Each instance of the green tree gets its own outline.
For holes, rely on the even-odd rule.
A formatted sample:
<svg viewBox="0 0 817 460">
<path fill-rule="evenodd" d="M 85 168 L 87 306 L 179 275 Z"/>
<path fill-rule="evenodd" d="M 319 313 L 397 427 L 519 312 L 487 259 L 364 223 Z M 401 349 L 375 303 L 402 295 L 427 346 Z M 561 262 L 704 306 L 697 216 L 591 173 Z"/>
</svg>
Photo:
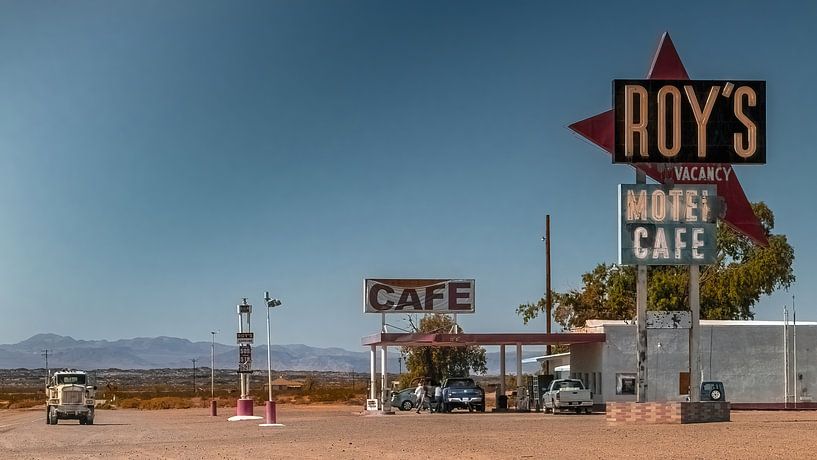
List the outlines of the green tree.
<svg viewBox="0 0 817 460">
<path fill-rule="evenodd" d="M 406 364 L 407 374 L 404 378 L 406 384 L 416 378 L 424 377 L 438 381 L 451 376 L 468 376 L 471 371 L 481 374 L 487 372 L 485 351 L 482 347 L 471 345 L 469 346 L 445 347 L 403 347 L 403 352 L 406 356 Z M 454 322 L 448 315 L 430 314 L 423 317 L 415 328 L 418 333 L 447 333 L 453 330 Z M 458 332 L 462 332 L 458 325 Z"/>
<path fill-rule="evenodd" d="M 717 263 L 701 269 L 701 319 L 750 319 L 754 317 L 753 307 L 762 295 L 769 295 L 781 288 L 787 288 L 796 280 L 792 268 L 794 252 L 785 235 L 770 233 L 774 227 L 774 214 L 763 202 L 753 204 L 753 210 L 763 226 L 769 241 L 768 248 L 755 245 L 749 239 L 721 222 L 717 230 Z M 554 294 L 554 320 L 566 328 L 582 327 L 588 319 L 631 319 L 635 318 L 636 270 L 633 266 L 623 267 L 601 263 L 591 271 L 582 275 L 583 288 Z M 688 310 L 688 268 L 679 266 L 659 266 L 648 269 L 648 310 Z M 543 298 L 536 303 L 518 305 L 516 312 L 526 323 L 546 310 Z"/>
</svg>

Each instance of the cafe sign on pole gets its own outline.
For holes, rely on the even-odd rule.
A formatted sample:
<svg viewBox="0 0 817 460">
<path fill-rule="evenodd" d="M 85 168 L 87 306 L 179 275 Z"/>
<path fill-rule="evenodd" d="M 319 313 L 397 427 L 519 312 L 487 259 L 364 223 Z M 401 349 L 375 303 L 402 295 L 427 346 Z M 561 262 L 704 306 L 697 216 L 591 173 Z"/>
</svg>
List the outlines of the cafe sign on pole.
<svg viewBox="0 0 817 460">
<path fill-rule="evenodd" d="M 698 388 L 702 376 L 699 352 L 700 332 L 700 265 L 716 263 L 715 220 L 719 218 L 760 245 L 768 246 L 768 238 L 731 168 L 731 164 L 766 164 L 766 85 L 764 81 L 728 80 L 691 80 L 669 36 L 665 32 L 646 79 L 613 80 L 613 109 L 573 124 L 571 128 L 611 154 L 615 163 L 629 164 L 636 169 L 636 184 L 619 186 L 619 256 L 621 264 L 636 265 L 637 392 L 636 403 L 647 401 L 647 269 L 649 265 L 689 265 L 688 297 L 690 314 L 689 344 L 690 396 L 692 402 L 699 402 Z M 646 176 L 651 177 L 664 185 L 646 185 Z"/>
<path fill-rule="evenodd" d="M 712 185 L 688 185 L 668 186 L 653 184 L 620 184 L 619 189 L 619 263 L 623 265 L 696 265 L 713 264 L 716 260 L 716 226 L 717 210 L 716 187 Z"/>
</svg>

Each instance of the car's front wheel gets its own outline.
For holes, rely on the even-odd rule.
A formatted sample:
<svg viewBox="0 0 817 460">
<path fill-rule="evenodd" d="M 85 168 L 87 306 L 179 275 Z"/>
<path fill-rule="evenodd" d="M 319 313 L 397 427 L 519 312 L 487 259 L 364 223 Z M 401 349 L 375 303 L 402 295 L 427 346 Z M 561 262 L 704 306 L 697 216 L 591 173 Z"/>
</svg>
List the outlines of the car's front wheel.
<svg viewBox="0 0 817 460">
<path fill-rule="evenodd" d="M 405 400 L 407 401 L 403 401 L 400 406 L 400 409 L 404 411 L 410 411 L 413 407 L 413 405 L 411 401 L 409 400 Z"/>
</svg>

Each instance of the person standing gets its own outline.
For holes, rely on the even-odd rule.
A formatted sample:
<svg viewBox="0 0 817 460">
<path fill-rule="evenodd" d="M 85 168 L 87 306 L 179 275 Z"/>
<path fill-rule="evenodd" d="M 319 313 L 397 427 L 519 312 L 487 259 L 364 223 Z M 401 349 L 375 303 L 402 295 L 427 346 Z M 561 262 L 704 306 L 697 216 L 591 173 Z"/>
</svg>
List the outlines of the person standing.
<svg viewBox="0 0 817 460">
<path fill-rule="evenodd" d="M 422 380 L 418 382 L 418 386 L 415 390 L 415 397 L 417 404 L 417 408 L 416 413 L 420 413 L 423 405 L 426 401 L 426 389 L 423 381 Z"/>
<path fill-rule="evenodd" d="M 442 407 L 442 389 L 440 385 L 438 385 L 434 387 L 434 412 L 440 413 L 439 412 L 441 411 Z"/>
</svg>

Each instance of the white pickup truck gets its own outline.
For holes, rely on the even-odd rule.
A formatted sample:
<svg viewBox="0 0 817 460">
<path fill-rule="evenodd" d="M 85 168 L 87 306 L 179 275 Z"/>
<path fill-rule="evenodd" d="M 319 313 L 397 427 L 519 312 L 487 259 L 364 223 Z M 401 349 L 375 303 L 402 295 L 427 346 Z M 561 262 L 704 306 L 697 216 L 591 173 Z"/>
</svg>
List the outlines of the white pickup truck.
<svg viewBox="0 0 817 460">
<path fill-rule="evenodd" d="M 543 396 L 545 412 L 551 412 L 557 415 L 559 411 L 568 410 L 574 410 L 577 414 L 582 412 L 591 413 L 593 404 L 592 393 L 590 390 L 585 388 L 581 380 L 575 379 L 557 379 L 552 382 Z"/>
</svg>

